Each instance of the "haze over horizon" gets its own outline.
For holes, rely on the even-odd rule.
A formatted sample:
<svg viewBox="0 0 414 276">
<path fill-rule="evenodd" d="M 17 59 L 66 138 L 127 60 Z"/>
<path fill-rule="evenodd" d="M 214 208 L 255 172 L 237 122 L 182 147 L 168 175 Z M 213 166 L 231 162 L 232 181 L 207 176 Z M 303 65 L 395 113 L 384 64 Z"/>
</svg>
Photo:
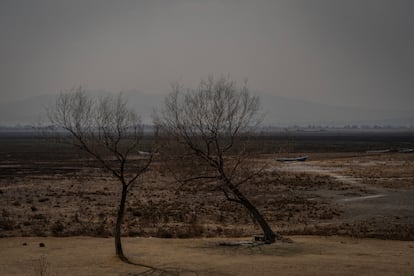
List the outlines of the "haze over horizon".
<svg viewBox="0 0 414 276">
<path fill-rule="evenodd" d="M 391 110 L 409 116 L 413 113 L 414 91 L 414 34 L 411 29 L 414 24 L 414 2 L 401 0 L 387 1 L 383 0 L 349 1 L 330 0 L 239 1 L 103 1 L 88 0 L 82 1 L 43 0 L 35 1 L 4 1 L 0 1 L 0 56 L 2 63 L 0 70 L 0 104 L 46 94 L 54 94 L 81 84 L 92 90 L 120 91 L 136 89 L 145 93 L 158 95 L 168 93 L 171 82 L 180 81 L 187 87 L 193 87 L 210 74 L 228 74 L 239 83 L 248 78 L 250 89 L 274 95 L 334 106 L 347 106 L 370 110 Z"/>
</svg>

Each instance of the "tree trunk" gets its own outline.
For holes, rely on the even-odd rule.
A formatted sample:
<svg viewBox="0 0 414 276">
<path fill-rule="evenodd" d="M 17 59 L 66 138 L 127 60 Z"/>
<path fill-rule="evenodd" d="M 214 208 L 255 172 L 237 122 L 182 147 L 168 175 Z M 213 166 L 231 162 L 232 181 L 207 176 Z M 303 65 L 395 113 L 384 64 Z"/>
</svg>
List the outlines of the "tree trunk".
<svg viewBox="0 0 414 276">
<path fill-rule="evenodd" d="M 281 235 L 274 232 L 269 225 L 265 219 L 262 215 L 257 209 L 241 192 L 237 187 L 232 186 L 231 189 L 241 204 L 251 213 L 253 217 L 259 224 L 262 229 L 264 236 L 264 241 L 267 243 L 274 243 L 276 239 L 277 240 L 285 241 L 289 241 L 291 240 L 285 238 Z"/>
<path fill-rule="evenodd" d="M 127 187 L 124 183 L 122 186 L 122 192 L 119 207 L 117 214 L 117 218 L 115 228 L 115 232 L 114 234 L 115 238 L 115 242 L 116 254 L 122 261 L 127 262 L 128 262 L 128 260 L 125 256 L 123 252 L 121 240 L 121 229 L 124 213 L 127 194 Z"/>
</svg>

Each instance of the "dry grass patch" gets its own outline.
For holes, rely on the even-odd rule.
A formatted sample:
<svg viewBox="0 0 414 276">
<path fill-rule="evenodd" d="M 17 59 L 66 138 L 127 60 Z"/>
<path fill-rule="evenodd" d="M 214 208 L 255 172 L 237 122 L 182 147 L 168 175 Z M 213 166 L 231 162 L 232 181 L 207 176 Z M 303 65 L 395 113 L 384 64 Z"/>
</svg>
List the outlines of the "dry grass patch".
<svg viewBox="0 0 414 276">
<path fill-rule="evenodd" d="M 414 268 L 414 242 L 388 241 L 369 239 L 357 239 L 341 237 L 323 237 L 293 236 L 294 244 L 277 243 L 273 245 L 228 247 L 217 246 L 224 239 L 185 239 L 125 238 L 125 251 L 131 260 L 152 266 L 158 269 L 152 271 L 147 268 L 125 264 L 114 257 L 112 239 L 78 237 L 72 238 L 14 238 L 0 239 L 0 275 L 33 275 L 42 255 L 47 265 L 47 275 L 137 275 L 151 272 L 155 275 L 169 275 L 164 272 L 179 273 L 183 275 L 344 275 L 411 275 Z M 46 247 L 39 247 L 40 242 L 44 243 Z M 236 239 L 225 239 L 230 242 Z"/>
</svg>

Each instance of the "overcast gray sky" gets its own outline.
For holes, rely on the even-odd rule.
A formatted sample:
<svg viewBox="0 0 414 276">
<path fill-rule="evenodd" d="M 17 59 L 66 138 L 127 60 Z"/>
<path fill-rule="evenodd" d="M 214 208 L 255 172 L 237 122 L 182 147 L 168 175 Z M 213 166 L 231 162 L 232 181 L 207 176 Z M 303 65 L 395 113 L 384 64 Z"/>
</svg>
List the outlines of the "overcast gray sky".
<svg viewBox="0 0 414 276">
<path fill-rule="evenodd" d="M 179 80 L 186 86 L 193 86 L 209 74 L 229 74 L 238 81 L 248 78 L 250 88 L 273 94 L 324 103 L 365 107 L 413 110 L 414 96 L 414 1 L 350 0 L 223 1 L 152 1 L 26 0 L 0 0 L 0 103 L 36 95 L 56 93 L 63 89 L 82 84 L 91 89 L 103 89 L 113 91 L 136 89 L 149 93 L 167 93 L 171 82 Z"/>
</svg>

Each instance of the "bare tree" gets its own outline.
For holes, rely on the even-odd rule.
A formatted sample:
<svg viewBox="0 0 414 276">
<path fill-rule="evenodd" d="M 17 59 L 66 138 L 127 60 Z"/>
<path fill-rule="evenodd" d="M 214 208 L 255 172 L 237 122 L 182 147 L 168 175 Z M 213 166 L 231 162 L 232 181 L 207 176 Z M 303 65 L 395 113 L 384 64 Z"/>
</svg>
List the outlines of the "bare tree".
<svg viewBox="0 0 414 276">
<path fill-rule="evenodd" d="M 253 132 L 261 121 L 259 99 L 249 93 L 246 83 L 239 89 L 233 81 L 221 76 L 216 82 L 212 76 L 205 81 L 201 81 L 197 90 L 185 90 L 178 84 L 173 85 L 173 91 L 166 99 L 164 107 L 156 117 L 156 123 L 164 135 L 164 139 L 172 138 L 177 143 L 171 146 L 176 148 L 176 154 L 180 153 L 180 159 L 181 173 L 178 177 L 181 182 L 199 183 L 202 181 L 223 192 L 227 200 L 243 205 L 262 228 L 264 234 L 264 238 L 267 243 L 272 243 L 276 240 L 285 240 L 282 236 L 273 231 L 261 213 L 241 191 L 240 186 L 249 181 L 260 173 L 264 168 L 253 169 L 249 160 L 249 156 L 245 146 L 246 139 L 252 136 Z M 183 177 L 184 171 L 190 174 Z"/>
<path fill-rule="evenodd" d="M 98 161 L 102 168 L 113 176 L 120 183 L 121 193 L 114 232 L 115 240 L 116 255 L 122 260 L 128 262 L 123 252 L 121 240 L 121 229 L 128 191 L 139 181 L 141 176 L 146 172 L 153 159 L 153 154 L 139 154 L 142 146 L 143 130 L 143 125 L 136 113 L 126 107 L 126 103 L 121 94 L 117 96 L 107 96 L 99 99 L 89 97 L 80 87 L 59 95 L 55 104 L 47 109 L 48 119 L 52 126 L 51 130 L 53 135 L 48 137 L 58 138 L 58 142 L 69 144 L 79 149 Z"/>
</svg>

